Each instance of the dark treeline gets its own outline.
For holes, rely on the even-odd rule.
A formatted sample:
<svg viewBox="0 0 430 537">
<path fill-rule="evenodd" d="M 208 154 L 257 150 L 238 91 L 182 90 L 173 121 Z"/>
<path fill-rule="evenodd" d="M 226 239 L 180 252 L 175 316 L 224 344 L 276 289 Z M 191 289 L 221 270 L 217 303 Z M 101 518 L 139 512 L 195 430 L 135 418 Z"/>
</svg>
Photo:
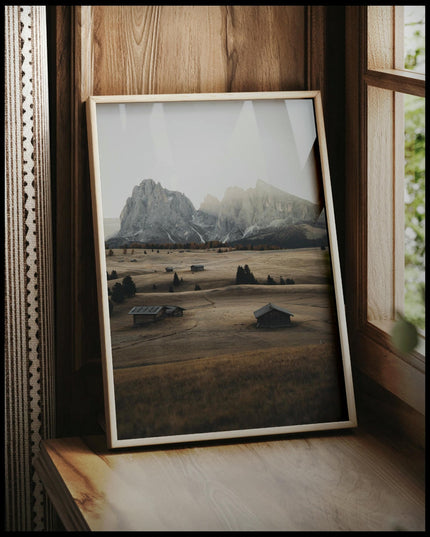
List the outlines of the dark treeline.
<svg viewBox="0 0 430 537">
<path fill-rule="evenodd" d="M 254 276 L 247 263 L 243 268 L 240 264 L 237 268 L 235 284 L 259 284 L 258 280 Z M 284 279 L 281 275 L 279 278 L 279 285 L 290 285 L 295 284 L 295 280 L 288 278 Z M 278 284 L 269 273 L 265 282 L 266 285 L 276 285 Z"/>
<path fill-rule="evenodd" d="M 155 250 L 166 249 L 170 250 L 185 249 L 203 249 L 224 248 L 228 248 L 228 245 L 220 241 L 208 241 L 210 242 L 202 243 L 189 242 L 185 243 L 156 243 L 136 242 L 132 242 L 121 244 L 117 249 L 140 249 Z M 110 247 L 108 242 L 105 243 L 105 248 L 109 249 Z"/>
<path fill-rule="evenodd" d="M 197 243 L 193 242 L 185 243 L 149 243 L 133 242 L 121 244 L 118 248 L 123 250 L 126 254 L 126 250 L 138 249 L 155 250 L 192 250 L 196 249 L 200 250 L 211 249 L 218 249 L 219 251 L 232 250 L 248 250 L 252 251 L 275 250 L 283 249 L 284 247 L 280 245 L 268 244 L 236 244 L 232 245 L 216 240 L 203 243 Z M 113 252 L 108 243 L 105 243 L 105 247 L 110 253 L 111 256 Z"/>
</svg>

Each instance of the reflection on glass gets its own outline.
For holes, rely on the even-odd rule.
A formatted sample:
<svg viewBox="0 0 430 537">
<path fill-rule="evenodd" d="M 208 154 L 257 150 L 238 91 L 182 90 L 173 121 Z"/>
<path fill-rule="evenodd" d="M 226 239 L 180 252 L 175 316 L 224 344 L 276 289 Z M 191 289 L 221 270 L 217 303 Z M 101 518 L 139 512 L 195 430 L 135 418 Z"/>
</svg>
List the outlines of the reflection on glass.
<svg viewBox="0 0 430 537">
<path fill-rule="evenodd" d="M 425 99 L 410 95 L 404 95 L 405 123 L 405 314 L 406 318 L 423 331 L 425 327 Z"/>
<path fill-rule="evenodd" d="M 404 6 L 404 65 L 405 69 L 420 73 L 425 73 L 425 6 Z"/>
</svg>

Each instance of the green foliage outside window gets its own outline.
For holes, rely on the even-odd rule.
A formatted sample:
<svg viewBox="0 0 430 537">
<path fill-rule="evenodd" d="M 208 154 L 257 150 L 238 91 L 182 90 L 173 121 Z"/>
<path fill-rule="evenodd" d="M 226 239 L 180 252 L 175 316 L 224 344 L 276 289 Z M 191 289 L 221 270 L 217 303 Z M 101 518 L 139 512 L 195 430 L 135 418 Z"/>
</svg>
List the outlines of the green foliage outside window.
<svg viewBox="0 0 430 537">
<path fill-rule="evenodd" d="M 399 314 L 399 318 L 392 331 L 392 342 L 400 351 L 406 353 L 415 349 L 418 343 L 417 328 L 425 331 L 425 99 L 410 95 L 404 95 L 405 123 L 405 179 L 404 183 L 405 201 L 405 291 L 404 314 Z M 405 47 L 404 64 L 405 69 L 425 74 L 425 6 L 404 6 L 405 23 L 404 30 L 404 43 Z"/>
<path fill-rule="evenodd" d="M 405 317 L 424 331 L 425 325 L 425 301 L 424 297 L 425 291 L 425 99 L 406 94 L 405 99 Z"/>
<path fill-rule="evenodd" d="M 404 43 L 405 49 L 404 54 L 405 68 L 409 70 L 425 73 L 425 6 L 404 6 L 405 11 L 404 14 L 405 21 L 404 30 Z"/>
<path fill-rule="evenodd" d="M 425 98 L 405 94 L 405 243 L 405 301 L 404 314 L 406 319 L 422 330 L 425 330 Z M 425 39 L 424 6 L 405 6 L 405 68 L 414 71 L 425 72 Z"/>
</svg>

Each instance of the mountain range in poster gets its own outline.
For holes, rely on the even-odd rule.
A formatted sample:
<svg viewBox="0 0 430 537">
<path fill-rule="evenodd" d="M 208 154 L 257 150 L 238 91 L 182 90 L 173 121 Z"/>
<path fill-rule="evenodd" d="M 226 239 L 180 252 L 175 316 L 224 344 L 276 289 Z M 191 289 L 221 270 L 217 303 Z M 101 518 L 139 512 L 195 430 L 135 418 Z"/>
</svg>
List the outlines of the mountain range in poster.
<svg viewBox="0 0 430 537">
<path fill-rule="evenodd" d="M 255 188 L 242 189 L 234 186 L 227 188 L 221 201 L 208 194 L 198 210 L 184 193 L 167 189 L 152 179 L 145 179 L 135 186 L 120 215 L 119 230 L 112 234 L 106 233 L 106 248 L 116 248 L 135 243 L 185 244 L 217 241 L 234 246 L 238 244 L 251 245 L 268 244 L 284 248 L 295 248 L 315 246 L 324 246 L 328 245 L 325 212 L 319 205 L 283 191 L 261 180 L 257 180 Z"/>
</svg>

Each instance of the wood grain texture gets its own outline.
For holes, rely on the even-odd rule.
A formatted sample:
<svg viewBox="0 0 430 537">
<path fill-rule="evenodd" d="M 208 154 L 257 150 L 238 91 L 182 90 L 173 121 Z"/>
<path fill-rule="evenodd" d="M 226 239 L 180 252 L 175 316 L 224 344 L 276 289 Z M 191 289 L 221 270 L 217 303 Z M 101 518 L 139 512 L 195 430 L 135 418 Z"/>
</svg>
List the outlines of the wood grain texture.
<svg viewBox="0 0 430 537">
<path fill-rule="evenodd" d="M 316 44 L 319 50 L 323 50 L 323 58 L 314 69 L 319 68 L 321 72 L 321 80 L 320 84 L 322 96 L 327 139 L 327 148 L 329 157 L 331 182 L 332 188 L 338 239 L 338 247 L 345 293 L 345 252 L 346 248 L 345 231 L 345 220 L 347 216 L 345 205 L 346 182 L 345 177 L 345 137 L 339 134 L 345 132 L 345 52 L 345 37 L 343 29 L 345 25 L 345 6 L 334 5 L 336 6 L 311 6 L 307 9 L 322 11 L 319 15 L 321 21 L 316 35 L 323 41 L 323 45 Z"/>
<path fill-rule="evenodd" d="M 71 84 L 73 89 L 71 106 L 72 130 L 70 154 L 71 154 L 72 192 L 73 199 L 72 228 L 73 238 L 71 255 L 72 255 L 74 299 L 74 362 L 76 371 L 90 362 L 100 358 L 100 338 L 98 320 L 96 309 L 97 300 L 93 234 L 92 229 L 92 210 L 85 108 L 85 100 L 88 92 L 92 90 L 92 70 L 93 64 L 86 61 L 90 55 L 88 48 L 91 41 L 90 32 L 92 31 L 91 6 L 73 6 L 72 30 L 74 61 Z"/>
<path fill-rule="evenodd" d="M 375 327 L 371 325 L 354 340 L 355 349 L 360 357 L 360 370 L 410 406 L 422 415 L 424 425 L 425 405 L 425 370 L 414 366 L 404 360 L 400 360 L 390 346 L 386 335 Z"/>
<path fill-rule="evenodd" d="M 48 42 L 50 85 L 51 148 L 54 206 L 55 276 L 55 332 L 57 361 L 59 356 L 65 357 L 64 363 L 56 364 L 56 387 L 57 431 L 63 431 L 70 418 L 70 406 L 65 402 L 70 401 L 70 377 L 73 372 L 73 330 L 74 326 L 72 272 L 73 265 L 70 261 L 71 243 L 71 219 L 72 211 L 70 155 L 71 141 L 71 120 L 70 113 L 71 89 L 69 84 L 71 53 L 71 35 L 70 10 L 65 6 L 54 9 L 48 5 L 47 10 Z M 68 322 L 65 318 L 66 309 L 69 309 Z M 64 76 L 55 76 L 56 71 Z"/>
<path fill-rule="evenodd" d="M 369 321 L 395 318 L 394 301 L 395 292 L 394 283 L 395 278 L 394 265 L 395 240 L 394 231 L 394 134 L 393 126 L 394 102 L 392 92 L 368 86 L 368 111 L 367 134 L 370 142 L 368 148 L 368 157 L 367 204 L 368 210 L 367 233 L 368 252 L 367 256 L 368 268 L 368 308 L 367 317 Z"/>
<path fill-rule="evenodd" d="M 367 68 L 376 70 L 385 68 L 389 69 L 395 66 L 394 60 L 395 50 L 395 37 L 394 32 L 395 26 L 394 22 L 395 6 L 366 6 L 367 12 L 368 34 L 367 51 L 368 49 Z"/>
<path fill-rule="evenodd" d="M 45 448 L 42 446 L 40 454 L 35 461 L 34 467 L 37 474 L 40 478 L 57 514 L 61 513 L 61 522 L 65 530 L 82 531 L 88 531 L 90 530 L 65 483 L 59 473 L 51 458 L 47 456 Z"/>
<path fill-rule="evenodd" d="M 368 85 L 372 85 L 381 88 L 404 93 L 410 93 L 424 98 L 426 94 L 425 75 L 418 74 L 406 71 L 400 71 L 392 69 L 383 69 L 385 70 L 376 71 L 368 70 L 364 76 L 365 81 Z"/>
<path fill-rule="evenodd" d="M 86 13 L 86 18 L 91 17 L 91 53 L 84 56 L 91 59 L 91 64 L 83 64 L 82 68 L 91 74 L 93 95 L 127 94 L 220 92 L 231 91 L 263 91 L 297 89 L 305 89 L 305 8 L 300 6 L 92 6 L 91 13 Z"/>
<path fill-rule="evenodd" d="M 387 431 L 386 436 L 389 444 L 396 445 L 396 449 L 403 450 L 407 455 L 409 461 L 408 465 L 418 475 L 425 475 L 425 459 L 418 454 L 425 449 L 426 441 L 426 425 L 421 414 L 392 393 L 382 387 L 382 383 L 372 380 L 370 376 L 355 369 L 354 374 L 354 389 L 360 396 L 357 400 L 357 411 L 360 416 L 360 427 L 370 433 L 380 435 L 382 431 Z M 410 454 L 411 445 L 416 452 Z"/>
<path fill-rule="evenodd" d="M 307 72 L 307 83 L 309 88 L 314 89 L 320 89 L 322 98 L 324 111 L 326 108 L 327 99 L 326 88 L 327 84 L 326 69 L 327 64 L 326 51 L 327 42 L 326 29 L 326 6 L 308 6 L 307 13 L 307 31 L 308 35 L 307 42 L 307 63 L 308 67 Z"/>
<path fill-rule="evenodd" d="M 366 221 L 367 210 L 366 171 L 366 163 L 361 156 L 367 152 L 367 141 L 364 135 L 367 121 L 366 115 L 361 113 L 366 99 L 366 90 L 362 75 L 365 69 L 363 48 L 365 48 L 363 29 L 366 23 L 364 10 L 358 6 L 347 6 L 345 14 L 345 47 L 348 52 L 348 59 L 345 66 L 345 120 L 345 186 L 346 192 L 345 201 L 348 217 L 345 221 L 346 229 L 346 240 L 347 244 L 346 253 L 345 289 L 346 309 L 351 339 L 354 334 L 358 332 L 367 320 L 367 244 Z M 358 359 L 352 343 L 352 360 Z"/>
<path fill-rule="evenodd" d="M 86 525 L 93 531 L 312 531 L 346 531 L 423 530 L 425 514 L 424 489 L 424 475 L 409 471 L 404 459 L 392 448 L 367 435 L 345 434 L 344 435 L 221 445 L 208 445 L 158 451 L 132 450 L 111 453 L 106 449 L 103 437 L 60 439 L 45 442 L 43 456 L 45 466 L 53 465 L 57 473 L 50 490 L 61 494 L 66 512 L 63 521 L 68 529 L 82 529 Z M 70 497 L 79 511 L 82 520 L 72 522 Z M 67 494 L 60 489 L 66 485 Z"/>
</svg>

